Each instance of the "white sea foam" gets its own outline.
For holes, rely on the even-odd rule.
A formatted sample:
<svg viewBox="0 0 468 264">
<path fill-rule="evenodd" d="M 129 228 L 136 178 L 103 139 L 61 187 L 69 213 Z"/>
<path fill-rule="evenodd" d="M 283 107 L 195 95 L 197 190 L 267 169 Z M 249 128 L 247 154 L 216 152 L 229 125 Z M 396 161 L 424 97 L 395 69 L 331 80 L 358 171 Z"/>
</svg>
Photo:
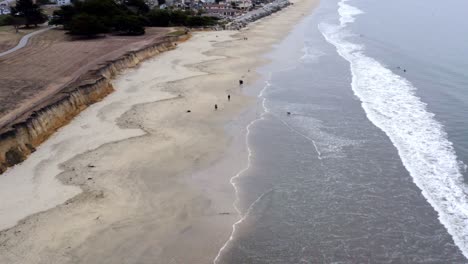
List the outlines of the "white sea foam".
<svg viewBox="0 0 468 264">
<path fill-rule="evenodd" d="M 347 0 L 343 0 L 339 3 L 340 25 L 320 24 L 319 28 L 326 40 L 335 46 L 339 54 L 350 63 L 352 75 L 352 89 L 361 102 L 369 120 L 387 134 L 394 145 L 397 149 L 403 163 L 424 196 L 439 214 L 439 220 L 453 237 L 456 244 L 467 258 L 468 256 L 468 210 L 467 187 L 464 183 L 461 171 L 463 164 L 458 161 L 451 142 L 447 138 L 442 126 L 427 109 L 425 105 L 415 93 L 416 89 L 409 81 L 397 75 L 376 60 L 364 54 L 364 47 L 347 41 L 347 33 L 346 25 L 354 20 L 356 15 L 364 13 L 358 9 L 347 4 Z"/>
<path fill-rule="evenodd" d="M 340 26 L 343 27 L 350 23 L 354 22 L 355 20 L 355 16 L 365 13 L 363 11 L 353 6 L 349 5 L 346 2 L 349 0 L 343 0 L 338 3 L 339 9 L 338 7 L 338 12 L 340 16 Z"/>
</svg>

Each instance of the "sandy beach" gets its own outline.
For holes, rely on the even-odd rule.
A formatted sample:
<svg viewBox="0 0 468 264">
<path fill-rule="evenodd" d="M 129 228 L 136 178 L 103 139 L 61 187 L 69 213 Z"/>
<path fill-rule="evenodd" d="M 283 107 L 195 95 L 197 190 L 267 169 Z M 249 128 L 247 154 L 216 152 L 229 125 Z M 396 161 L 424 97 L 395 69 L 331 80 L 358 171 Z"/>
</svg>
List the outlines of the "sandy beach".
<svg viewBox="0 0 468 264">
<path fill-rule="evenodd" d="M 282 40 L 294 25 L 317 4 L 317 0 L 296 0 L 293 5 L 240 31 L 194 32 L 190 40 L 178 45 L 177 49 L 164 53 L 117 77 L 114 82 L 115 91 L 102 101 L 91 106 L 39 147 L 25 162 L 10 169 L 0 177 L 0 251 L 0 263 L 211 263 L 231 234 L 232 226 L 240 217 L 233 206 L 236 194 L 229 180 L 245 167 L 247 158 L 245 147 L 245 126 L 231 124 L 255 105 L 256 98 L 244 95 L 243 90 L 258 79 L 255 69 L 269 61 L 263 57 L 277 43 Z M 238 79 L 244 79 L 244 87 L 238 85 Z M 219 110 L 213 110 L 216 103 Z"/>
</svg>

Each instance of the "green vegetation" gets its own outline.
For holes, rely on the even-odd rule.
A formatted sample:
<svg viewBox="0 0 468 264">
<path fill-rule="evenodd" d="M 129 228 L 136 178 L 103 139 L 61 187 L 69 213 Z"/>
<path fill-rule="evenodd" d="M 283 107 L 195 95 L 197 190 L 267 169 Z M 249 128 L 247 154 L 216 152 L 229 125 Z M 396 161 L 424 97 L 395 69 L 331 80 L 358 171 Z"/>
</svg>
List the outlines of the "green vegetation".
<svg viewBox="0 0 468 264">
<path fill-rule="evenodd" d="M 104 24 L 103 20 L 98 18 L 99 17 L 91 15 L 84 13 L 77 15 L 73 17 L 69 24 L 70 33 L 76 35 L 94 35 L 102 33 L 105 33 L 109 31 L 108 27 Z"/>
<path fill-rule="evenodd" d="M 191 27 L 212 26 L 218 24 L 218 19 L 214 17 L 204 16 L 198 15 L 190 11 L 175 10 L 161 9 L 154 9 L 148 13 L 147 18 L 149 26 L 166 27 L 171 26 L 184 26 Z"/>
<path fill-rule="evenodd" d="M 178 31 L 174 31 L 167 34 L 169 36 L 181 36 L 186 34 L 186 30 L 176 30 Z"/>
<path fill-rule="evenodd" d="M 145 21 L 143 17 L 132 15 L 128 16 L 120 16 L 116 18 L 115 25 L 117 31 L 120 32 L 125 32 L 126 34 L 133 35 L 143 35 L 145 32 L 144 25 L 146 21 Z"/>
<path fill-rule="evenodd" d="M 73 6 L 63 6 L 58 10 L 54 11 L 53 19 L 49 23 L 55 25 L 61 25 L 72 34 L 77 35 L 81 35 L 92 36 L 103 33 L 113 33 L 131 35 L 140 35 L 145 33 L 144 26 L 166 27 L 171 26 L 182 26 L 195 27 L 216 25 L 218 22 L 218 18 L 201 16 L 201 12 L 195 13 L 190 11 L 159 9 L 150 10 L 144 0 L 85 0 L 83 1 L 74 1 Z"/>
<path fill-rule="evenodd" d="M 134 12 L 138 14 L 143 15 L 149 12 L 150 10 L 149 6 L 146 4 L 144 0 L 124 0 L 124 5 L 125 5 Z"/>
<path fill-rule="evenodd" d="M 42 10 L 40 8 L 37 4 L 34 4 L 32 0 L 17 0 L 15 7 L 11 10 L 14 15 L 13 24 L 17 25 L 20 23 L 29 27 L 32 25 L 37 26 L 47 21 L 47 16 L 43 14 Z"/>
<path fill-rule="evenodd" d="M 115 33 L 131 35 L 140 35 L 144 34 L 145 18 L 141 15 L 149 10 L 149 7 L 145 4 L 143 0 L 134 0 L 122 1 L 122 3 L 118 3 L 113 0 L 87 0 L 83 1 L 75 1 L 73 5 L 63 6 L 58 10 L 54 12 L 53 18 L 50 23 L 56 25 L 61 25 L 72 34 L 77 35 L 82 35 L 91 36 L 103 33 Z"/>
<path fill-rule="evenodd" d="M 38 0 L 35 2 L 39 5 L 41 5 L 54 4 L 52 1 L 48 0 Z"/>
<path fill-rule="evenodd" d="M 0 15 L 0 26 L 5 26 L 14 24 L 13 23 L 13 17 L 10 15 Z"/>
</svg>

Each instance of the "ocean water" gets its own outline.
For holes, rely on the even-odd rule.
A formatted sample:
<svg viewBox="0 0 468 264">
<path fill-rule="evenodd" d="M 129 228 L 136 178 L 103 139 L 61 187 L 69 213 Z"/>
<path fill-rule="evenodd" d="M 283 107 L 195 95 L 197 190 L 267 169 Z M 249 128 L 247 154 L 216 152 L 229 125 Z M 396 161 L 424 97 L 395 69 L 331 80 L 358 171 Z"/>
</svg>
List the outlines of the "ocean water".
<svg viewBox="0 0 468 264">
<path fill-rule="evenodd" d="M 442 3 L 431 0 L 404 1 L 332 0 L 321 2 L 320 7 L 302 21 L 270 55 L 273 63 L 261 69 L 264 79 L 260 84 L 258 116 L 248 127 L 247 141 L 249 152 L 249 165 L 232 179 L 238 194 L 236 206 L 243 216 L 234 226 L 232 236 L 220 251 L 214 263 L 468 263 L 468 193 L 466 165 L 468 161 L 468 119 L 468 40 L 467 1 L 453 0 Z"/>
</svg>

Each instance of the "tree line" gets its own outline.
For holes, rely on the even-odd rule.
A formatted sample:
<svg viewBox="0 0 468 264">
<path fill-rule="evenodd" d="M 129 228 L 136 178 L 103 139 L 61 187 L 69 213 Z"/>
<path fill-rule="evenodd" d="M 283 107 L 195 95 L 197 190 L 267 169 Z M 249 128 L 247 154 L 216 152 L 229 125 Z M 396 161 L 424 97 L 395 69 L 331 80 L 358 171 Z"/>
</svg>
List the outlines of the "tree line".
<svg viewBox="0 0 468 264">
<path fill-rule="evenodd" d="M 17 28 L 23 25 L 28 28 L 32 26 L 36 27 L 40 24 L 45 23 L 48 19 L 46 15 L 45 15 L 37 4 L 34 4 L 32 0 L 17 0 L 15 6 L 11 8 L 11 15 L 2 15 L 0 18 L 0 26 L 5 25 L 13 25 Z"/>
<path fill-rule="evenodd" d="M 145 33 L 145 26 L 157 26 L 161 27 L 174 26 L 187 26 L 191 27 L 210 26 L 216 24 L 217 19 L 212 17 L 205 17 L 190 11 L 159 9 L 155 9 L 151 10 L 143 0 L 124 0 L 120 1 L 112 0 L 86 0 L 84 1 L 75 1 L 73 5 L 63 6 L 59 10 L 55 11 L 52 19 L 50 23 L 56 25 L 61 25 L 72 34 L 79 35 L 94 35 L 104 33 L 119 33 L 129 35 L 140 35 Z"/>
<path fill-rule="evenodd" d="M 60 25 L 71 34 L 78 35 L 92 36 L 97 34 L 110 33 L 130 35 L 141 35 L 145 33 L 145 27 L 157 27 L 180 26 L 194 27 L 211 26 L 218 24 L 218 19 L 214 17 L 202 16 L 201 12 L 194 12 L 190 10 L 152 9 L 142 0 L 74 0 L 71 5 L 61 6 L 59 10 L 54 11 L 52 17 L 48 23 L 52 25 Z M 31 0 L 17 0 L 16 5 L 12 10 L 12 15 L 0 17 L 0 24 L 26 25 L 26 27 L 35 26 L 46 22 L 48 18 L 42 11 L 40 7 Z"/>
</svg>

